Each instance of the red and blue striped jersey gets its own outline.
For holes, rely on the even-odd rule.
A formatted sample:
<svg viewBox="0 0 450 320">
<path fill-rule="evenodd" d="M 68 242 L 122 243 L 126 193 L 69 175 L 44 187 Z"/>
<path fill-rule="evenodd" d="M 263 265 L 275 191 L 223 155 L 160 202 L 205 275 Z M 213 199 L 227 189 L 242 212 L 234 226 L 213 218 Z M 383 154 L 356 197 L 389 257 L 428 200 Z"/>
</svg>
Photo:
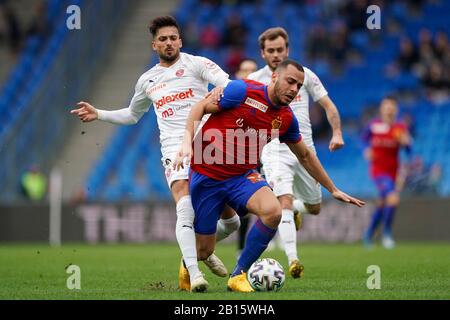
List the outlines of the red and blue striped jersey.
<svg viewBox="0 0 450 320">
<path fill-rule="evenodd" d="M 282 143 L 297 143 L 302 139 L 297 120 L 289 106 L 274 106 L 268 96 L 266 85 L 252 80 L 236 80 L 229 83 L 224 91 L 224 95 L 219 103 L 220 111 L 211 115 L 195 138 L 193 144 L 193 155 L 191 161 L 191 169 L 216 180 L 223 180 L 243 174 L 252 169 L 256 169 L 259 163 L 262 147 L 275 138 L 279 138 Z"/>
</svg>

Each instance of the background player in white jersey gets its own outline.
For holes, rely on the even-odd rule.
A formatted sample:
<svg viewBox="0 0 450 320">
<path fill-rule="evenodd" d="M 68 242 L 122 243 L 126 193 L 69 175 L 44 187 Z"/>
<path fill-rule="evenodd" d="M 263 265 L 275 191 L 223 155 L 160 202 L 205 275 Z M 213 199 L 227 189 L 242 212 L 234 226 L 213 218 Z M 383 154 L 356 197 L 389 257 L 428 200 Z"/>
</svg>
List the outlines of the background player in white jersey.
<svg viewBox="0 0 450 320">
<path fill-rule="evenodd" d="M 289 271 L 293 278 L 301 277 L 304 271 L 304 267 L 299 260 L 296 247 L 297 239 L 296 231 L 300 226 L 300 214 L 307 213 L 315 215 L 320 213 L 322 197 L 320 186 L 296 160 L 295 156 L 286 145 L 282 144 L 277 139 L 264 147 L 261 159 L 266 178 L 280 202 L 282 207 L 282 220 L 278 229 L 283 246 L 289 261 Z M 290 105 L 298 120 L 303 140 L 308 147 L 315 152 L 309 115 L 309 95 L 323 107 L 333 131 L 333 135 L 329 145 L 330 152 L 343 147 L 344 143 L 342 135 L 340 119 L 338 111 L 318 77 L 309 69 L 304 66 L 305 74 L 304 83 L 297 96 Z M 289 38 L 287 33 L 283 28 L 277 27 L 268 29 L 260 35 L 259 40 L 261 54 L 267 65 L 263 68 L 249 75 L 247 78 L 268 84 L 274 71 L 280 62 L 288 58 L 289 52 Z M 295 209 L 297 217 L 293 218 Z"/>
<path fill-rule="evenodd" d="M 168 184 L 176 204 L 177 215 L 176 232 L 177 240 L 183 255 L 183 260 L 180 266 L 179 281 L 180 290 L 205 291 L 208 285 L 198 267 L 195 236 L 193 228 L 194 214 L 189 193 L 188 176 L 188 169 L 177 171 L 172 170 L 171 164 L 181 144 L 185 129 L 186 123 L 191 107 L 207 95 L 209 83 L 222 88 L 215 91 L 218 100 L 223 89 L 229 81 L 228 76 L 223 70 L 209 59 L 179 52 L 182 46 L 179 26 L 174 18 L 170 16 L 164 16 L 154 19 L 149 27 L 153 37 L 152 47 L 159 57 L 159 63 L 142 75 L 137 82 L 134 95 L 128 107 L 112 111 L 100 110 L 85 102 L 78 103 L 79 108 L 70 112 L 76 115 L 84 122 L 100 120 L 116 124 L 136 124 L 153 103 L 160 132 L 162 159 Z M 218 223 L 217 240 L 221 240 L 239 228 L 240 222 L 238 217 L 231 208 L 227 208 Z M 222 262 L 214 254 L 210 256 L 198 256 L 214 273 L 220 276 L 226 276 L 228 272 Z"/>
</svg>

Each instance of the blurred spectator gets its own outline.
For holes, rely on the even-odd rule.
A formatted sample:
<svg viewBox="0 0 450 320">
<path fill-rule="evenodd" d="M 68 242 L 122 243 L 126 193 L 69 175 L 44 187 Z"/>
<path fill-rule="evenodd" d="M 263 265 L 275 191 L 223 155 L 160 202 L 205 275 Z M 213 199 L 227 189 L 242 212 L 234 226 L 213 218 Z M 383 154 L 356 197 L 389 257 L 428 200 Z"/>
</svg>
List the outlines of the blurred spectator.
<svg viewBox="0 0 450 320">
<path fill-rule="evenodd" d="M 235 75 L 236 80 L 237 79 L 245 79 L 249 76 L 248 75 L 256 71 L 258 67 L 256 61 L 250 58 L 244 58 L 240 63 L 237 71 Z"/>
<path fill-rule="evenodd" d="M 23 192 L 27 198 L 33 201 L 38 201 L 43 200 L 46 194 L 47 190 L 47 179 L 43 173 L 40 170 L 39 166 L 33 164 L 28 171 L 23 174 L 21 181 L 21 187 Z"/>
<path fill-rule="evenodd" d="M 447 63 L 450 58 L 450 46 L 447 34 L 442 31 L 440 31 L 436 33 L 436 35 L 435 40 L 433 46 L 434 53 L 436 58 L 443 62 L 447 60 Z"/>
<path fill-rule="evenodd" d="M 345 24 L 341 23 L 335 23 L 332 28 L 332 31 L 330 39 L 330 63 L 335 73 L 340 73 L 344 66 L 347 61 L 348 56 L 351 46 L 349 39 L 349 33 L 347 28 Z"/>
<path fill-rule="evenodd" d="M 12 54 L 17 55 L 21 48 L 22 36 L 18 19 L 16 14 L 12 7 L 6 2 L 0 2 L 0 20 L 4 23 L 0 29 L 0 33 L 3 33 L 3 36 L 6 40 L 6 42 Z"/>
<path fill-rule="evenodd" d="M 198 25 L 193 20 L 189 20 L 187 24 L 182 28 L 183 32 L 182 35 L 183 45 L 190 48 L 194 51 L 198 49 L 199 45 L 199 39 L 198 35 L 199 35 Z"/>
<path fill-rule="evenodd" d="M 307 54 L 307 58 L 313 60 L 322 59 L 326 59 L 328 55 L 329 51 L 329 46 L 330 40 L 327 34 L 327 32 L 323 24 L 315 24 L 310 30 L 308 37 L 306 46 Z"/>
<path fill-rule="evenodd" d="M 27 37 L 34 36 L 39 36 L 45 39 L 49 36 L 51 31 L 50 24 L 48 18 L 47 11 L 47 2 L 44 0 L 40 0 L 35 4 L 33 17 L 29 26 L 27 29 L 26 34 Z"/>
<path fill-rule="evenodd" d="M 222 38 L 223 40 L 223 45 L 234 48 L 244 48 L 247 42 L 247 29 L 242 22 L 242 20 L 239 14 L 231 14 L 228 18 L 224 30 Z"/>
<path fill-rule="evenodd" d="M 235 74 L 237 71 L 239 67 L 240 62 L 244 59 L 244 53 L 242 49 L 238 48 L 230 48 L 227 53 L 227 55 L 225 61 L 225 65 L 226 71 L 230 74 Z"/>
<path fill-rule="evenodd" d="M 352 31 L 360 30 L 366 28 L 366 24 L 367 16 L 366 11 L 369 4 L 367 0 L 351 0 L 341 9 L 342 15 L 346 18 L 347 24 Z"/>
<path fill-rule="evenodd" d="M 400 44 L 400 54 L 398 58 L 397 59 L 397 64 L 401 71 L 408 71 L 413 70 L 413 69 L 419 61 L 419 56 L 417 50 L 414 46 L 413 42 L 408 38 L 405 37 L 401 39 Z"/>
<path fill-rule="evenodd" d="M 449 99 L 450 83 L 448 76 L 448 70 L 447 75 L 443 72 L 446 72 L 443 67 L 439 62 L 435 61 L 431 65 L 425 74 L 423 78 L 423 82 L 426 90 L 427 97 L 436 103 L 440 103 L 445 102 Z"/>
<path fill-rule="evenodd" d="M 217 28 L 214 24 L 207 24 L 203 29 L 201 33 L 200 39 L 200 43 L 203 48 L 217 49 L 220 44 L 220 34 Z"/>
</svg>

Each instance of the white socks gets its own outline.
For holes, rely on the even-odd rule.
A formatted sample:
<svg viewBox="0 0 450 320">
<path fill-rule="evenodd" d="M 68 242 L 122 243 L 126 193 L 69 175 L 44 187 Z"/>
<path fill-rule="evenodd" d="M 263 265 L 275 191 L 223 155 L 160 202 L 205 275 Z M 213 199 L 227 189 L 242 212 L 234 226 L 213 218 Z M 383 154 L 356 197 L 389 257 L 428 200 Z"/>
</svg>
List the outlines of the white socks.
<svg viewBox="0 0 450 320">
<path fill-rule="evenodd" d="M 289 209 L 282 209 L 282 216 L 281 221 L 278 227 L 279 234 L 283 244 L 285 252 L 289 260 L 289 264 L 294 260 L 298 259 L 296 243 L 297 243 L 297 234 L 295 226 L 294 217 L 293 211 Z"/>
<path fill-rule="evenodd" d="M 191 201 L 191 197 L 189 195 L 181 198 L 176 205 L 177 216 L 176 227 L 176 236 L 182 255 L 185 265 L 189 272 L 191 283 L 196 276 L 200 272 L 197 261 L 196 242 L 195 233 L 193 224 L 195 216 Z"/>
<path fill-rule="evenodd" d="M 240 225 L 240 221 L 239 217 L 236 213 L 234 216 L 228 219 L 221 219 L 217 222 L 216 241 L 217 242 L 218 242 L 226 238 L 235 231 L 239 229 Z"/>
</svg>

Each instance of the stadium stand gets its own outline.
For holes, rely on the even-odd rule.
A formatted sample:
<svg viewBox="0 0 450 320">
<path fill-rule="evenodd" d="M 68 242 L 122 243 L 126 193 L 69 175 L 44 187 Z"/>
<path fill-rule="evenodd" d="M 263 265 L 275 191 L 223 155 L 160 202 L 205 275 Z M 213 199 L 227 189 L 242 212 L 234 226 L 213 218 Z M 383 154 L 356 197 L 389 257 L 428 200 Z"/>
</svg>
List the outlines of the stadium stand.
<svg viewBox="0 0 450 320">
<path fill-rule="evenodd" d="M 110 3 L 116 7 L 114 8 L 103 2 L 48 0 L 47 7 L 51 33 L 47 37 L 32 36 L 27 39 L 17 64 L 0 90 L 0 176 L 1 186 L 0 199 L 4 202 L 10 202 L 18 199 L 18 184 L 21 174 L 34 163 L 42 164 L 43 169 L 48 172 L 52 161 L 58 153 L 71 126 L 70 118 L 66 114 L 68 105 L 73 104 L 90 86 L 96 71 L 101 64 L 101 59 L 113 33 L 114 29 L 110 21 L 117 21 L 126 5 L 126 1 L 116 0 Z M 96 28 L 97 32 L 91 32 L 88 41 L 80 41 L 83 32 L 71 32 L 66 25 L 66 8 L 70 5 L 78 5 L 85 9 L 83 19 L 85 29 Z M 84 70 L 82 76 L 77 70 Z"/>
<path fill-rule="evenodd" d="M 419 41 L 418 36 L 420 29 L 425 27 L 433 34 L 448 27 L 447 14 L 450 10 L 450 2 L 424 4 L 422 17 L 409 16 L 405 2 L 385 2 L 386 7 L 383 13 L 385 21 L 395 22 L 402 27 L 396 32 L 385 32 L 362 30 L 350 31 L 349 44 L 360 55 L 359 59 L 346 60 L 344 70 L 339 74 L 333 73 L 332 60 L 306 60 L 306 37 L 304 32 L 297 32 L 292 30 L 302 30 L 305 24 L 321 20 L 323 9 L 317 2 L 300 5 L 278 1 L 261 1 L 259 5 L 245 3 L 234 5 L 223 4 L 217 8 L 209 1 L 184 0 L 175 14 L 183 30 L 200 30 L 213 22 L 219 34 L 224 34 L 230 16 L 239 15 L 247 35 L 241 33 L 246 39 L 243 56 L 254 57 L 262 67 L 257 40 L 258 35 L 268 27 L 281 25 L 291 32 L 290 45 L 291 57 L 302 61 L 319 75 L 339 107 L 345 124 L 344 131 L 346 146 L 342 152 L 329 153 L 327 140 L 316 141 L 318 155 L 331 175 L 342 188 L 353 194 L 368 197 L 374 195 L 374 188 L 368 176 L 368 165 L 363 158 L 359 132 L 366 106 L 377 104 L 385 94 L 395 94 L 406 99 L 401 99 L 402 110 L 414 115 L 417 122 L 417 134 L 415 138 L 415 153 L 421 155 L 426 163 L 437 163 L 443 166 L 443 177 L 449 177 L 450 165 L 447 160 L 450 152 L 445 140 L 449 138 L 449 122 L 450 106 L 449 100 L 440 106 L 426 98 L 420 78 L 409 69 L 390 76 L 386 70 L 399 54 L 401 36 L 413 37 L 415 44 Z M 153 139 L 150 145 L 144 144 L 150 133 L 156 140 L 157 130 L 153 111 L 148 113 L 144 121 L 135 129 L 119 128 L 108 150 L 93 169 L 88 181 L 89 199 L 116 200 L 120 199 L 137 200 L 170 196 L 163 177 L 159 157 L 160 151 L 159 144 Z M 227 56 L 231 49 L 224 44 L 218 50 L 203 46 L 190 35 L 184 50 L 188 52 L 205 56 L 223 66 L 227 66 Z M 437 191 L 442 196 L 450 195 L 450 180 L 444 179 Z M 118 152 L 126 142 L 130 150 L 128 154 Z M 329 31 L 337 22 L 330 22 L 327 27 Z M 153 56 L 150 65 L 157 63 L 157 58 Z M 192 17 L 192 7 L 198 8 Z M 230 74 L 234 71 L 228 67 Z M 246 21 L 253 22 L 246 25 Z M 195 21 L 195 26 L 190 25 Z"/>
<path fill-rule="evenodd" d="M 339 108 L 344 124 L 345 149 L 335 153 L 329 153 L 327 139 L 315 141 L 318 154 L 324 165 L 337 184 L 350 193 L 368 198 L 374 194 L 374 188 L 367 174 L 367 164 L 363 158 L 360 131 L 368 117 L 382 97 L 390 93 L 399 97 L 402 113 L 411 115 L 415 125 L 414 154 L 420 156 L 428 166 L 438 164 L 441 168 L 442 179 L 436 188 L 437 195 L 450 196 L 450 145 L 446 142 L 450 137 L 450 106 L 448 80 L 448 70 L 440 87 L 443 94 L 436 95 L 427 75 L 427 67 L 417 61 L 416 66 L 404 69 L 399 67 L 402 40 L 409 37 L 417 51 L 421 51 L 427 31 L 435 39 L 440 32 L 447 41 L 440 67 L 449 70 L 449 49 L 448 40 L 450 1 L 424 1 L 419 10 L 402 1 L 379 1 L 382 6 L 382 30 L 367 30 L 365 25 L 354 24 L 348 7 L 338 5 L 342 2 L 303 2 L 272 0 L 227 2 L 217 1 L 183 0 L 174 14 L 184 31 L 184 51 L 208 57 L 222 66 L 232 75 L 236 61 L 244 57 L 252 57 L 263 67 L 257 40 L 259 33 L 272 26 L 283 26 L 290 34 L 290 57 L 297 59 L 317 73 Z M 118 201 L 125 200 L 170 199 L 160 161 L 160 149 L 155 114 L 150 110 L 138 125 L 118 128 L 107 149 L 93 166 L 86 182 L 87 199 L 92 200 Z M 26 86 L 24 74 L 35 55 L 42 51 L 37 41 L 30 38 L 20 60 L 0 96 L 0 138 L 13 129 L 15 111 L 4 106 L 14 100 L 16 110 L 30 105 L 24 96 L 16 93 L 19 86 L 29 92 L 40 83 L 35 78 Z M 211 34 L 220 35 L 220 41 L 202 41 L 199 30 L 212 25 Z M 36 76 L 45 74 L 46 69 L 54 57 L 49 54 L 37 68 Z M 57 46 L 64 38 L 64 31 L 56 31 L 48 46 Z M 18 142 L 22 141 L 25 149 L 30 140 L 24 129 L 18 136 Z M 227 39 L 230 32 L 238 32 L 242 39 Z M 7 175 L 4 164 L 0 169 L 0 181 Z M 149 67 L 157 63 L 157 57 L 151 56 Z M 320 49 L 320 43 L 329 45 L 326 51 Z M 306 26 L 315 25 L 308 31 Z M 347 6 L 352 5 L 354 1 L 349 1 Z M 23 150 L 18 143 L 17 150 Z"/>
</svg>

